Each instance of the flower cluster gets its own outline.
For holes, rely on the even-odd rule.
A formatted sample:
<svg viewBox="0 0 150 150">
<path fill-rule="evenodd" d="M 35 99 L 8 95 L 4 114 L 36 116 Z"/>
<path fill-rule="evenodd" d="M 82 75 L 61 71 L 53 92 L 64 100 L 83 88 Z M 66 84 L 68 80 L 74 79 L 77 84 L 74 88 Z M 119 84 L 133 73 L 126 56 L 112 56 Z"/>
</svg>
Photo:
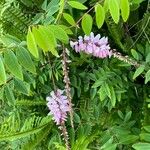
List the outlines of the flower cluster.
<svg viewBox="0 0 150 150">
<path fill-rule="evenodd" d="M 60 125 L 65 122 L 65 121 L 67 117 L 67 112 L 71 111 L 70 110 L 69 103 L 66 96 L 62 95 L 64 94 L 64 91 L 59 89 L 58 88 L 55 92 L 53 91 L 49 94 L 51 95 L 47 97 L 46 100 L 48 101 L 47 105 L 50 111 L 49 115 L 53 115 L 53 120 L 57 123 L 55 124 Z"/>
<path fill-rule="evenodd" d="M 78 37 L 79 40 L 75 42 L 71 41 L 70 42 L 70 46 L 74 49 L 75 49 L 76 52 L 84 52 L 88 54 L 90 54 L 96 57 L 103 58 L 105 58 L 109 56 L 110 58 L 112 55 L 112 50 L 111 52 L 110 47 L 108 43 L 108 39 L 109 38 L 105 37 L 100 38 L 100 34 L 99 34 L 94 37 L 94 33 L 92 31 L 89 36 L 86 36 L 85 34 L 84 38 L 81 36 Z"/>
</svg>

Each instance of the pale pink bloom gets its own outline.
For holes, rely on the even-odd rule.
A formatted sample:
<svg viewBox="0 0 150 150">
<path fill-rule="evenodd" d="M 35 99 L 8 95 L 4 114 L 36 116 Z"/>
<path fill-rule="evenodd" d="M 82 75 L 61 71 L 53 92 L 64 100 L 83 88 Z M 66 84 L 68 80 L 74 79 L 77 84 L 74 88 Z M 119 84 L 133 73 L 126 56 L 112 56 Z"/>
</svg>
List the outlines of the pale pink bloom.
<svg viewBox="0 0 150 150">
<path fill-rule="evenodd" d="M 69 112 L 70 111 L 69 102 L 67 99 L 67 97 L 63 95 L 64 93 L 64 91 L 59 89 L 58 88 L 55 92 L 53 91 L 49 94 L 51 95 L 47 97 L 46 100 L 48 101 L 47 105 L 49 109 L 50 110 L 49 115 L 51 115 L 54 117 L 52 118 L 56 123 L 58 125 L 59 125 L 64 122 L 66 121 L 67 116 L 67 112 Z"/>
<path fill-rule="evenodd" d="M 90 54 L 96 57 L 102 58 L 111 57 L 112 53 L 112 50 L 111 52 L 110 47 L 108 42 L 108 38 L 106 37 L 104 37 L 100 38 L 100 34 L 99 34 L 95 36 L 93 32 L 91 32 L 89 36 L 85 35 L 84 38 L 81 36 L 78 37 L 79 40 L 75 42 L 70 41 L 70 46 L 74 49 L 75 49 L 76 52 L 84 52 L 88 54 Z"/>
</svg>

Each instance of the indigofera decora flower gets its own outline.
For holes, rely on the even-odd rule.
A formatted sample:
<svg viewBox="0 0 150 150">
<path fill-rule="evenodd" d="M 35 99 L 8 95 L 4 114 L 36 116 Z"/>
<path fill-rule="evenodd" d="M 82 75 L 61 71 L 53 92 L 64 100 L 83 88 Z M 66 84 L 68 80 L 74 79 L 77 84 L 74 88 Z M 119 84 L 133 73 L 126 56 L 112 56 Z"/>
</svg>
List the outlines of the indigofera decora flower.
<svg viewBox="0 0 150 150">
<path fill-rule="evenodd" d="M 66 120 L 67 116 L 67 112 L 69 112 L 70 111 L 69 102 L 67 99 L 67 96 L 64 95 L 64 91 L 59 89 L 58 88 L 55 92 L 53 91 L 49 94 L 51 95 L 47 97 L 46 100 L 48 101 L 47 105 L 50 111 L 49 115 L 52 115 L 53 116 L 53 120 L 55 121 L 57 125 L 61 125 L 62 122 L 63 124 Z"/>
<path fill-rule="evenodd" d="M 112 55 L 112 50 L 111 52 L 110 47 L 108 42 L 108 38 L 106 37 L 104 37 L 100 38 L 100 34 L 99 34 L 95 36 L 93 32 L 91 32 L 89 36 L 87 36 L 85 35 L 84 37 L 80 36 L 78 37 L 78 41 L 72 42 L 74 41 L 70 41 L 70 46 L 74 49 L 75 49 L 76 52 L 82 52 L 93 55 L 93 56 L 101 58 L 111 57 Z"/>
</svg>

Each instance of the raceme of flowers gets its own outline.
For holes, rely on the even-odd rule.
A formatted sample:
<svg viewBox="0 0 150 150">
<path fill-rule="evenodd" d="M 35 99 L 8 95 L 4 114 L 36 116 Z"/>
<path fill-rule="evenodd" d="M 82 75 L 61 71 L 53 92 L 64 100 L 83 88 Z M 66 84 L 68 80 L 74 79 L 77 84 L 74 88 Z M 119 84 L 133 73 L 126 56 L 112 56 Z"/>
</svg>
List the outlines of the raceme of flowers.
<svg viewBox="0 0 150 150">
<path fill-rule="evenodd" d="M 48 101 L 47 105 L 50 111 L 50 113 L 48 114 L 53 116 L 53 120 L 55 121 L 57 125 L 60 125 L 66 121 L 67 116 L 67 112 L 69 112 L 70 111 L 69 102 L 67 99 L 67 96 L 64 95 L 64 91 L 62 90 L 58 89 L 54 92 L 53 90 L 50 94 L 51 95 L 47 97 L 46 100 Z"/>
<path fill-rule="evenodd" d="M 88 54 L 90 54 L 96 57 L 102 58 L 111 57 L 112 55 L 112 50 L 111 52 L 110 47 L 108 43 L 108 39 L 109 38 L 105 37 L 100 38 L 100 34 L 99 34 L 95 36 L 93 32 L 91 32 L 89 36 L 87 36 L 85 35 L 84 37 L 80 36 L 77 38 L 80 40 L 73 42 L 74 41 L 70 41 L 70 46 L 74 49 L 75 49 L 76 52 L 84 52 Z"/>
</svg>

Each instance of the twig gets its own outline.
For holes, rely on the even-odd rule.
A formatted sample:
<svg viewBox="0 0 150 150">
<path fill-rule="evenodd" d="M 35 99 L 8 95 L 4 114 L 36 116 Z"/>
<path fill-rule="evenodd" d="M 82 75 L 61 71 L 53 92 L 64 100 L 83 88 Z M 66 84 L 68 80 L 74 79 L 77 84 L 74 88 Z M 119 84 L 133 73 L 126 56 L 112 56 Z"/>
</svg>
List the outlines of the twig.
<svg viewBox="0 0 150 150">
<path fill-rule="evenodd" d="M 127 63 L 136 67 L 139 67 L 140 65 L 138 62 L 132 59 L 127 56 L 124 56 L 120 53 L 115 50 L 117 49 L 113 49 L 112 51 L 112 55 L 116 58 Z"/>
<path fill-rule="evenodd" d="M 62 63 L 63 69 L 64 79 L 66 94 L 69 101 L 70 112 L 70 116 L 71 124 L 72 128 L 74 128 L 73 120 L 73 116 L 72 101 L 71 103 L 72 100 L 71 95 L 70 91 L 71 93 L 70 82 L 70 81 L 68 73 L 69 71 L 67 65 L 68 61 L 66 55 L 67 54 L 66 49 L 63 44 L 63 49 L 62 58 L 63 56 Z"/>
<path fill-rule="evenodd" d="M 66 147 L 66 150 L 71 150 L 70 147 L 68 139 L 69 139 L 68 133 L 66 129 L 65 123 L 63 122 L 62 122 L 60 127 L 58 128 L 62 131 L 62 135 L 63 135 Z"/>
<path fill-rule="evenodd" d="M 61 0 L 60 3 L 60 7 L 59 12 L 56 18 L 55 23 L 56 25 L 57 21 L 59 21 L 59 20 L 61 17 L 63 13 L 64 8 L 67 1 L 68 0 Z"/>
</svg>

